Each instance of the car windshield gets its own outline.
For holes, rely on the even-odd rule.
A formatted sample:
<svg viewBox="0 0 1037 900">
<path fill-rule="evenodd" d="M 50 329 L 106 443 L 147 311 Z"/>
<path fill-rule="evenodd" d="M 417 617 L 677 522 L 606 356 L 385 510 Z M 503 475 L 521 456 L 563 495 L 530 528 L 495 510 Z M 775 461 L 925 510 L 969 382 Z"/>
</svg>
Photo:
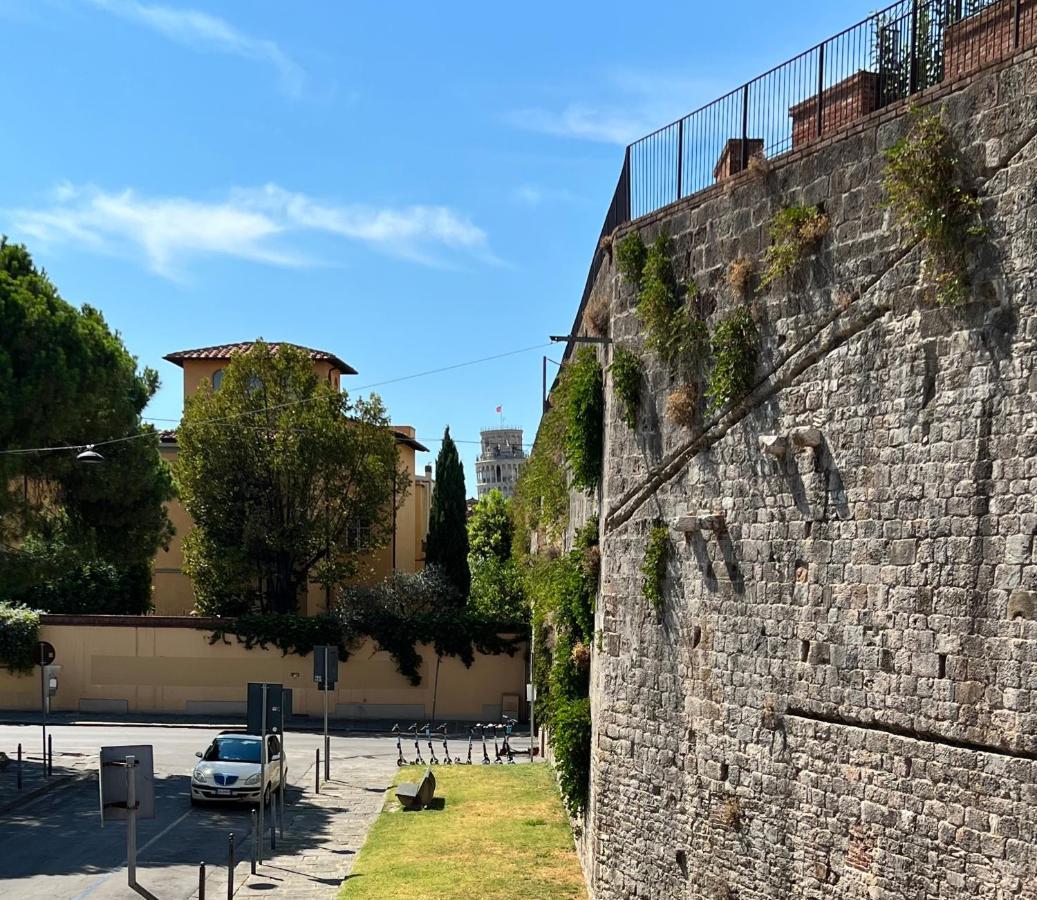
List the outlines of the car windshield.
<svg viewBox="0 0 1037 900">
<path fill-rule="evenodd" d="M 205 759 L 211 761 L 243 762 L 260 763 L 260 742 L 256 740 L 250 740 L 234 737 L 218 738 L 206 753 Z"/>
</svg>

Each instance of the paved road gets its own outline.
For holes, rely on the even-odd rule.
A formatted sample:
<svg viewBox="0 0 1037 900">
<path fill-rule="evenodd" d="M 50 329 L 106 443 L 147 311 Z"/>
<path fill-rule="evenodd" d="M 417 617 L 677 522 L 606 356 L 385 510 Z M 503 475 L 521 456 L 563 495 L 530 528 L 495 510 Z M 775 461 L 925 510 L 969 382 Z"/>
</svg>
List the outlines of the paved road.
<svg viewBox="0 0 1037 900">
<path fill-rule="evenodd" d="M 43 898 L 50 900 L 100 900 L 136 896 L 126 886 L 125 855 L 126 828 L 120 822 L 100 828 L 96 779 L 96 754 L 101 745 L 151 744 L 154 748 L 156 776 L 156 819 L 139 823 L 138 881 L 163 900 L 197 896 L 198 864 L 204 860 L 212 874 L 208 894 L 225 897 L 228 836 L 233 832 L 239 860 L 249 859 L 252 815 L 244 808 L 193 808 L 189 801 L 189 775 L 195 761 L 194 751 L 203 749 L 220 729 L 87 726 L 54 726 L 55 770 L 87 773 L 87 777 L 65 783 L 53 791 L 0 817 L 0 896 L 8 900 Z M 397 753 L 392 737 L 332 735 L 332 779 L 349 783 L 351 770 L 371 784 L 359 785 L 367 791 L 387 786 Z M 297 800 L 302 786 L 312 792 L 314 752 L 324 742 L 321 734 L 289 732 L 285 740 L 290 782 Z M 12 754 L 19 741 L 38 757 L 39 727 L 0 725 L 0 748 Z M 13 792 L 14 774 L 0 772 L 0 791 L 5 799 Z M 242 881 L 248 870 L 247 861 L 236 868 Z"/>
</svg>

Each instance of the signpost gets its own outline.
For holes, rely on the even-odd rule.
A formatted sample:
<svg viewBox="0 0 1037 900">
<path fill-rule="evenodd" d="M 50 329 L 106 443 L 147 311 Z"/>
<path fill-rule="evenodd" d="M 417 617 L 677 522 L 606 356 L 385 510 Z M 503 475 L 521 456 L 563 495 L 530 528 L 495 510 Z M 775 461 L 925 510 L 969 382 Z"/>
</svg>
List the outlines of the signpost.
<svg viewBox="0 0 1037 900">
<path fill-rule="evenodd" d="M 41 702 L 42 720 L 42 755 L 44 774 L 49 777 L 50 772 L 48 764 L 47 749 L 47 714 L 49 710 L 49 699 L 57 689 L 56 670 L 53 674 L 53 690 L 51 690 L 51 679 L 52 673 L 48 672 L 56 657 L 56 651 L 51 643 L 44 641 L 39 641 L 35 650 L 34 661 L 40 668 Z M 59 670 L 60 666 L 53 669 Z"/>
<path fill-rule="evenodd" d="M 258 815 L 258 862 L 262 864 L 264 845 L 264 820 L 266 801 L 268 751 L 267 742 L 268 732 L 280 734 L 283 739 L 283 696 L 284 690 L 281 684 L 249 682 L 247 686 L 247 733 L 261 735 L 261 766 L 260 779 L 261 791 Z M 276 817 L 277 798 L 275 794 L 271 799 L 271 815 Z M 283 748 L 280 761 L 283 775 Z"/>
<path fill-rule="evenodd" d="M 328 730 L 328 692 L 334 690 L 338 679 L 338 646 L 314 646 L 314 680 L 317 684 L 319 690 L 324 692 L 324 755 L 325 781 L 330 780 L 330 746 Z"/>
<path fill-rule="evenodd" d="M 281 693 L 280 716 L 280 742 L 279 765 L 279 783 L 280 809 L 279 826 L 282 839 L 284 834 L 286 792 L 285 787 L 285 772 L 284 768 L 285 748 L 286 719 L 290 719 L 292 712 L 292 690 L 288 688 L 282 688 Z"/>
<path fill-rule="evenodd" d="M 137 883 L 136 874 L 137 839 L 137 821 L 142 818 L 151 819 L 155 817 L 155 799 L 153 749 L 150 745 L 102 747 L 100 751 L 99 798 L 102 827 L 106 821 L 126 820 L 127 824 L 127 868 L 128 886 L 138 894 L 150 900 L 157 900 L 154 895 Z"/>
</svg>

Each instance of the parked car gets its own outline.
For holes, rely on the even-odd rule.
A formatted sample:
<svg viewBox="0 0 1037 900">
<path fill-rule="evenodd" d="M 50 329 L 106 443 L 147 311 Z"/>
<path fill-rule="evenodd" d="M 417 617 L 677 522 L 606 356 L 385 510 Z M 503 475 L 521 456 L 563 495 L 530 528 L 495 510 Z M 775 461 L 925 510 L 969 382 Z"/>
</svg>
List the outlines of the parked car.
<svg viewBox="0 0 1037 900">
<path fill-rule="evenodd" d="M 267 735 L 267 761 L 265 784 L 261 772 L 261 736 L 236 732 L 223 732 L 216 737 L 207 749 L 196 753 L 200 760 L 195 766 L 191 781 L 191 805 L 209 801 L 258 803 L 265 800 L 280 787 L 282 746 L 278 735 Z M 285 757 L 283 769 L 287 779 L 288 764 Z"/>
</svg>

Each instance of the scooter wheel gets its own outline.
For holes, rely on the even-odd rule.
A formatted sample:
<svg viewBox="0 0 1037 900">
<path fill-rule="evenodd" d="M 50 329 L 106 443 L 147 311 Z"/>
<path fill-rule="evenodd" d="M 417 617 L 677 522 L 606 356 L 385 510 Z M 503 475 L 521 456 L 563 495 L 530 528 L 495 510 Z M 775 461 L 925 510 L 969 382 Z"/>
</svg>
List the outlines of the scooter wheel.
<svg viewBox="0 0 1037 900">
<path fill-rule="evenodd" d="M 401 767 L 406 763 L 402 760 L 397 760 L 396 765 L 399 767 Z"/>
</svg>

